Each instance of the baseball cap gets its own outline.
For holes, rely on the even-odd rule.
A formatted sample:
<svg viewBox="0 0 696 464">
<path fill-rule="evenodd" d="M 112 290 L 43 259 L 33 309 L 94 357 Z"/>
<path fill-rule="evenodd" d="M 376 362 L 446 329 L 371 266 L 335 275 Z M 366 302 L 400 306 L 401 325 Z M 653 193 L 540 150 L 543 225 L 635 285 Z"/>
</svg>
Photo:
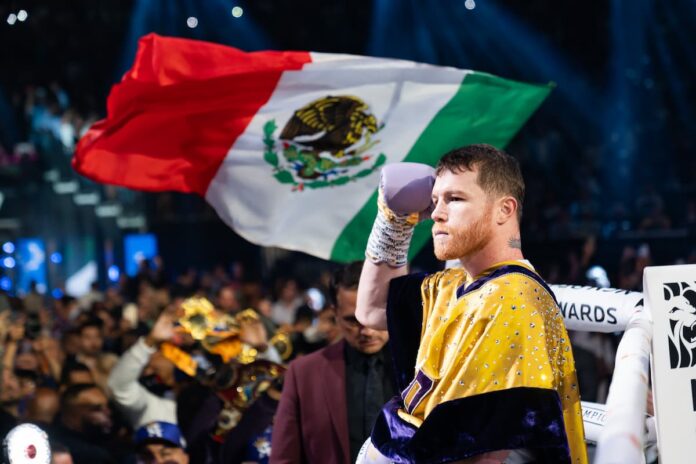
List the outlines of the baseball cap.
<svg viewBox="0 0 696 464">
<path fill-rule="evenodd" d="M 153 421 L 138 428 L 135 434 L 135 442 L 136 446 L 140 446 L 151 443 L 162 443 L 167 444 L 184 449 L 186 448 L 186 442 L 181 433 L 179 427 L 175 424 L 162 421 Z"/>
</svg>

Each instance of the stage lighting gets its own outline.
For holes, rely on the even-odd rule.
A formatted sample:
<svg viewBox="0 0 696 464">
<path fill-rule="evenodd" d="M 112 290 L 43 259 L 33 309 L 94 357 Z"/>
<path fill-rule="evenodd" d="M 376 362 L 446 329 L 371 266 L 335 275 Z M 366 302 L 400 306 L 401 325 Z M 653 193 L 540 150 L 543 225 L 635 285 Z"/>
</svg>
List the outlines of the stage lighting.
<svg viewBox="0 0 696 464">
<path fill-rule="evenodd" d="M 79 189 L 79 185 L 77 181 L 66 181 L 64 182 L 57 182 L 53 184 L 53 188 L 55 193 L 60 194 L 71 194 L 76 193 Z"/>
<path fill-rule="evenodd" d="M 231 13 L 234 18 L 240 18 L 243 14 L 243 10 L 241 7 L 237 6 L 236 6 L 232 8 Z"/>
<path fill-rule="evenodd" d="M 118 216 L 121 214 L 122 208 L 119 204 L 103 204 L 95 208 L 95 213 L 97 217 L 104 218 L 113 218 Z"/>
<path fill-rule="evenodd" d="M 28 15 L 27 11 L 22 9 L 17 14 L 17 18 L 20 22 L 24 22 L 28 17 Z"/>
<path fill-rule="evenodd" d="M 118 267 L 119 266 L 113 265 L 108 268 L 108 277 L 111 282 L 117 282 L 120 276 L 120 271 Z"/>
<path fill-rule="evenodd" d="M 10 278 L 5 276 L 1 278 L 0 279 L 0 289 L 4 290 L 5 291 L 10 291 L 12 287 L 12 282 Z"/>
<path fill-rule="evenodd" d="M 319 311 L 323 309 L 325 304 L 325 298 L 322 292 L 315 288 L 311 288 L 306 292 L 308 299 L 308 306 L 315 311 Z"/>
<path fill-rule="evenodd" d="M 100 197 L 98 193 L 77 193 L 73 196 L 73 200 L 76 205 L 83 206 L 92 206 L 98 204 L 100 200 Z"/>
<path fill-rule="evenodd" d="M 198 24 L 198 20 L 197 18 L 192 16 L 193 17 L 189 17 L 186 22 L 187 26 L 192 29 L 196 28 Z"/>
<path fill-rule="evenodd" d="M 146 220 L 144 215 L 137 215 L 135 216 L 121 216 L 116 219 L 118 227 L 124 229 L 129 229 L 127 228 L 136 229 L 141 229 L 145 228 L 146 224 Z"/>
<path fill-rule="evenodd" d="M 16 14 L 12 13 L 8 15 L 7 19 L 7 23 L 12 26 L 13 25 L 16 23 L 17 19 L 18 19 Z"/>
<path fill-rule="evenodd" d="M 51 294 L 54 299 L 59 299 L 63 297 L 64 295 L 64 294 L 61 289 L 57 288 L 56 288 L 52 290 Z"/>
<path fill-rule="evenodd" d="M 12 269 L 15 267 L 16 263 L 15 259 L 9 256 L 8 256 L 3 259 L 3 266 L 8 269 Z"/>
<path fill-rule="evenodd" d="M 54 183 L 59 181 L 60 179 L 60 174 L 58 170 L 56 169 L 52 169 L 45 171 L 43 175 L 43 179 L 47 182 L 49 182 Z"/>
<path fill-rule="evenodd" d="M 473 10 L 476 6 L 475 1 L 473 0 L 466 0 L 465 3 L 465 7 L 469 10 Z"/>
<path fill-rule="evenodd" d="M 62 257 L 61 253 L 57 252 L 55 252 L 50 255 L 50 261 L 55 264 L 60 264 L 62 261 Z"/>
<path fill-rule="evenodd" d="M 14 253 L 15 249 L 15 247 L 14 243 L 8 241 L 3 244 L 2 249 L 5 253 L 10 254 Z"/>
</svg>

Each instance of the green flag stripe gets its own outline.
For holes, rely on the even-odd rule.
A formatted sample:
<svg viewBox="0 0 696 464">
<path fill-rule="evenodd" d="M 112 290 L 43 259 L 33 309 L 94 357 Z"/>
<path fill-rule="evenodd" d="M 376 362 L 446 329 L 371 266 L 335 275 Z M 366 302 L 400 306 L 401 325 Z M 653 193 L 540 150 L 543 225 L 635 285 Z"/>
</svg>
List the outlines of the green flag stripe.
<svg viewBox="0 0 696 464">
<path fill-rule="evenodd" d="M 458 91 L 452 98 L 436 115 L 417 140 L 403 161 L 426 163 L 434 166 L 442 155 L 455 148 L 476 143 L 487 143 L 500 148 L 504 147 L 549 94 L 552 85 L 535 85 L 521 83 L 500 78 L 484 73 L 471 73 L 466 75 Z M 332 249 L 331 260 L 341 262 L 349 262 L 364 259 L 364 252 L 370 230 L 377 212 L 376 202 L 377 190 L 342 231 Z M 419 225 L 416 229 L 409 253 L 410 257 L 416 254 L 430 237 L 431 220 Z"/>
</svg>

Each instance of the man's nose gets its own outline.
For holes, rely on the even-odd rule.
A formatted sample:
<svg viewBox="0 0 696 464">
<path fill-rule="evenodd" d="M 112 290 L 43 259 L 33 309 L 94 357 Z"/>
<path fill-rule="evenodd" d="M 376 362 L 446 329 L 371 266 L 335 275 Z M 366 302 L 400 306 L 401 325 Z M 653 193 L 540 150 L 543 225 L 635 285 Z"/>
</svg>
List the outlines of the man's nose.
<svg viewBox="0 0 696 464">
<path fill-rule="evenodd" d="M 433 211 L 431 214 L 431 218 L 436 222 L 442 222 L 446 220 L 447 218 L 445 210 L 445 207 L 443 202 L 437 202 Z"/>
</svg>

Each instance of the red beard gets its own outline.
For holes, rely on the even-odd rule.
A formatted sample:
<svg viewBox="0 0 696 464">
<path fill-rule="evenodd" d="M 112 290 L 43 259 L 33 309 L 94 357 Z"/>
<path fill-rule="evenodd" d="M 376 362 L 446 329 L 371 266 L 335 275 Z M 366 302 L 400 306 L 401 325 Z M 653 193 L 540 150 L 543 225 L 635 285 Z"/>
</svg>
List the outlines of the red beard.
<svg viewBox="0 0 696 464">
<path fill-rule="evenodd" d="M 479 219 L 470 225 L 466 229 L 456 230 L 447 229 L 448 236 L 444 244 L 434 239 L 434 249 L 436 257 L 442 261 L 465 258 L 483 249 L 491 239 L 492 235 L 491 223 L 492 212 L 489 210 Z M 433 230 L 441 230 L 436 222 Z"/>
</svg>

